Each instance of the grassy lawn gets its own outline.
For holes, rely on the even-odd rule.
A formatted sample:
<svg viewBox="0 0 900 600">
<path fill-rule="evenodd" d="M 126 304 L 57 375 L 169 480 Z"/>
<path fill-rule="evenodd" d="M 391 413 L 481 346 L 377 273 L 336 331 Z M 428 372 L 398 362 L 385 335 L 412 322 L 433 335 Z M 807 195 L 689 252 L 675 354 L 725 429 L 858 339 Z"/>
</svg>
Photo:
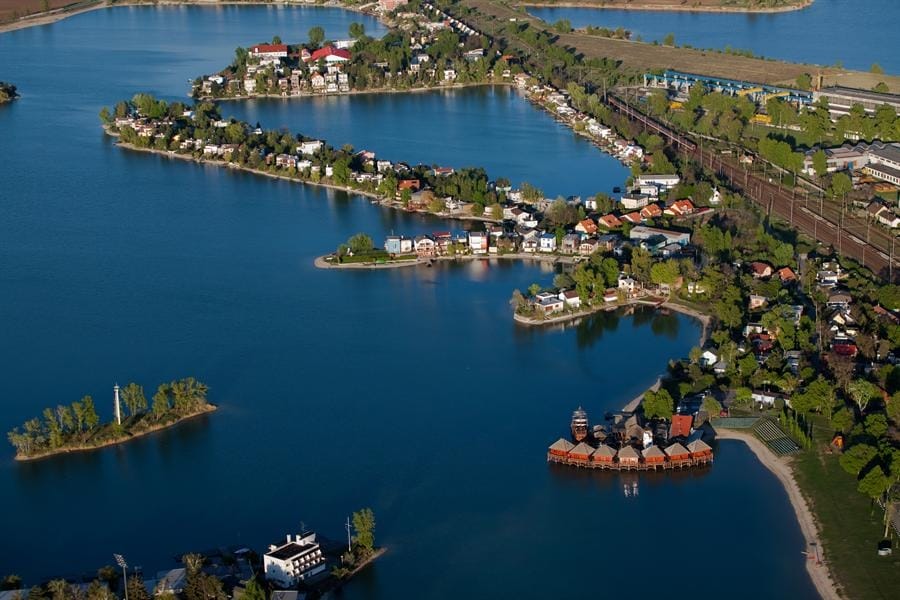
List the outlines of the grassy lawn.
<svg viewBox="0 0 900 600">
<path fill-rule="evenodd" d="M 845 597 L 855 599 L 884 599 L 897 598 L 900 588 L 900 554 L 896 547 L 893 557 L 879 557 L 876 553 L 876 545 L 882 538 L 883 526 L 881 509 L 877 507 L 873 510 L 870 501 L 856 490 L 857 482 L 840 467 L 837 454 L 828 454 L 824 451 L 830 434 L 822 427 L 817 427 L 816 448 L 803 452 L 796 457 L 794 467 L 798 483 L 806 496 L 812 501 L 812 509 L 819 523 L 821 538 L 834 576 Z"/>
</svg>

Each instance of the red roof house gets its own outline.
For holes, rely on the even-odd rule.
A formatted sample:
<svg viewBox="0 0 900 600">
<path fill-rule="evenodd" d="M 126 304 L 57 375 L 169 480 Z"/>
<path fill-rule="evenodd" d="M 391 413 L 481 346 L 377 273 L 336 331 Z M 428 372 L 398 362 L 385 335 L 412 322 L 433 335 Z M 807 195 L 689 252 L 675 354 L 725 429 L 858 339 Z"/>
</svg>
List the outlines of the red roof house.
<svg viewBox="0 0 900 600">
<path fill-rule="evenodd" d="M 329 45 L 312 52 L 308 61 L 315 62 L 319 60 L 324 60 L 327 62 L 345 62 L 350 60 L 351 54 L 349 50 L 336 48 Z"/>
<path fill-rule="evenodd" d="M 693 422 L 693 417 L 689 415 L 674 415 L 672 418 L 672 422 L 670 427 L 669 438 L 682 437 L 687 438 L 691 433 Z"/>
</svg>

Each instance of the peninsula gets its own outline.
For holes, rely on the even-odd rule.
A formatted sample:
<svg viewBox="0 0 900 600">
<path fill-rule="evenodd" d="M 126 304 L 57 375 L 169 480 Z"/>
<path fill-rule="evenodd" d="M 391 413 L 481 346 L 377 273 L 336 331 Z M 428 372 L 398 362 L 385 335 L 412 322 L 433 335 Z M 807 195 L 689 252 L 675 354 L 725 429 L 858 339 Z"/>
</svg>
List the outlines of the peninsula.
<svg viewBox="0 0 900 600">
<path fill-rule="evenodd" d="M 216 410 L 216 406 L 207 401 L 208 386 L 191 377 L 159 385 L 149 408 L 142 386 L 132 382 L 120 390 L 118 384 L 114 389 L 114 419 L 109 422 L 101 422 L 91 395 L 67 406 L 63 405 L 44 409 L 42 416 L 31 419 L 8 433 L 8 439 L 16 450 L 16 460 L 33 460 L 58 454 L 91 450 L 122 443 L 153 432 L 172 427 L 187 419 Z"/>
</svg>

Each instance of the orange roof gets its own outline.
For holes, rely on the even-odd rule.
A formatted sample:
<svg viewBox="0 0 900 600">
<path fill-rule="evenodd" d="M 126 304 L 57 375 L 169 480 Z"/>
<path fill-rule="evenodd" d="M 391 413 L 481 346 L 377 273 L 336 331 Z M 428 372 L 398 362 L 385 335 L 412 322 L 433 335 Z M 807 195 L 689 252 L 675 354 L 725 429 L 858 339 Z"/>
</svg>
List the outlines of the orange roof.
<svg viewBox="0 0 900 600">
<path fill-rule="evenodd" d="M 751 263 L 751 268 L 754 273 L 758 275 L 764 275 L 768 272 L 771 273 L 771 266 L 765 262 L 756 262 Z"/>
<path fill-rule="evenodd" d="M 622 216 L 620 220 L 626 221 L 633 224 L 640 224 L 643 219 L 639 212 L 633 212 Z"/>
<path fill-rule="evenodd" d="M 587 218 L 579 222 L 579 224 L 586 233 L 591 234 L 597 232 L 597 225 L 591 218 Z"/>
<path fill-rule="evenodd" d="M 788 267 L 784 267 L 778 270 L 778 276 L 783 282 L 796 280 L 797 278 L 794 272 Z"/>
<path fill-rule="evenodd" d="M 401 180 L 398 184 L 398 189 L 401 190 L 407 189 L 414 190 L 418 190 L 420 187 L 420 181 L 417 179 L 411 179 L 409 180 Z"/>
<path fill-rule="evenodd" d="M 608 228 L 614 228 L 619 227 L 623 224 L 615 215 L 609 214 L 603 216 L 599 218 L 598 222 Z"/>
<path fill-rule="evenodd" d="M 656 217 L 661 215 L 662 211 L 657 204 L 649 204 L 640 210 L 640 214 L 645 217 L 648 218 Z"/>
<path fill-rule="evenodd" d="M 679 437 L 687 437 L 690 435 L 693 422 L 693 418 L 688 415 L 673 415 L 670 430 L 670 438 Z"/>
</svg>

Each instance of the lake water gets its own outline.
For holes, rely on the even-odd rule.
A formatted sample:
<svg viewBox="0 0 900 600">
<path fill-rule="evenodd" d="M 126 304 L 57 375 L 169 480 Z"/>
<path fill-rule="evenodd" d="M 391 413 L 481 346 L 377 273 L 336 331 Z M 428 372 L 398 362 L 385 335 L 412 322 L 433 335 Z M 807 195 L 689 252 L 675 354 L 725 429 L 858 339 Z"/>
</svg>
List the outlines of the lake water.
<svg viewBox="0 0 900 600">
<path fill-rule="evenodd" d="M 812 5 L 802 10 L 779 13 L 731 13 L 681 12 L 572 8 L 529 7 L 529 13 L 550 23 L 567 18 L 575 28 L 590 25 L 612 28 L 623 27 L 633 32 L 633 37 L 641 36 L 645 41 L 661 40 L 672 32 L 678 45 L 689 44 L 695 47 L 721 49 L 727 47 L 752 50 L 756 55 L 819 65 L 833 65 L 840 62 L 847 68 L 866 71 L 876 62 L 888 73 L 900 75 L 900 54 L 893 43 L 900 20 L 900 2 L 893 0 L 815 0 Z"/>
<path fill-rule="evenodd" d="M 681 316 L 640 312 L 633 317 L 605 314 L 560 329 L 523 329 L 512 323 L 507 302 L 513 288 L 551 281 L 553 273 L 539 266 L 483 262 L 378 272 L 324 272 L 312 267 L 312 259 L 357 231 L 416 233 L 448 228 L 444 221 L 377 208 L 363 199 L 201 165 L 119 150 L 99 131 L 98 108 L 144 89 L 173 98 L 183 95 L 189 77 L 216 69 L 238 45 L 323 25 L 337 37 L 357 15 L 313 9 L 144 7 L 91 12 L 45 27 L 0 35 L 1 76 L 18 84 L 24 97 L 0 110 L 0 323 L 0 358 L 5 376 L 0 424 L 6 431 L 46 407 L 92 394 L 109 417 L 113 382 L 140 381 L 148 392 L 160 381 L 192 374 L 209 384 L 218 413 L 120 447 L 26 464 L 14 463 L 10 447 L 0 457 L 0 573 L 17 572 L 31 583 L 51 574 L 91 571 L 119 552 L 149 573 L 171 565 L 172 555 L 236 543 L 262 549 L 302 522 L 338 539 L 348 512 L 371 505 L 388 554 L 342 593 L 348 598 L 532 597 L 634 591 L 650 572 L 656 582 L 683 581 L 683 597 L 716 588 L 735 598 L 815 597 L 800 554 L 805 544 L 782 488 L 742 444 L 724 442 L 710 471 L 641 478 L 639 498 L 622 497 L 623 477 L 548 468 L 545 447 L 565 431 L 571 410 L 581 403 L 596 417 L 623 404 L 651 383 L 672 357 L 685 356 L 700 334 L 696 322 Z M 534 174 L 517 144 L 535 131 L 567 157 L 603 156 L 506 91 L 477 90 L 450 96 L 441 94 L 231 107 L 259 115 L 265 126 L 309 124 L 321 133 L 410 159 L 505 169 L 565 194 L 617 186 L 621 178 L 579 161 L 586 173 Z M 422 121 L 452 121 L 443 148 L 418 132 Z M 349 130 L 344 121 L 359 119 L 358 110 L 372 118 L 366 130 Z M 734 565 L 746 576 L 735 586 Z"/>
</svg>

